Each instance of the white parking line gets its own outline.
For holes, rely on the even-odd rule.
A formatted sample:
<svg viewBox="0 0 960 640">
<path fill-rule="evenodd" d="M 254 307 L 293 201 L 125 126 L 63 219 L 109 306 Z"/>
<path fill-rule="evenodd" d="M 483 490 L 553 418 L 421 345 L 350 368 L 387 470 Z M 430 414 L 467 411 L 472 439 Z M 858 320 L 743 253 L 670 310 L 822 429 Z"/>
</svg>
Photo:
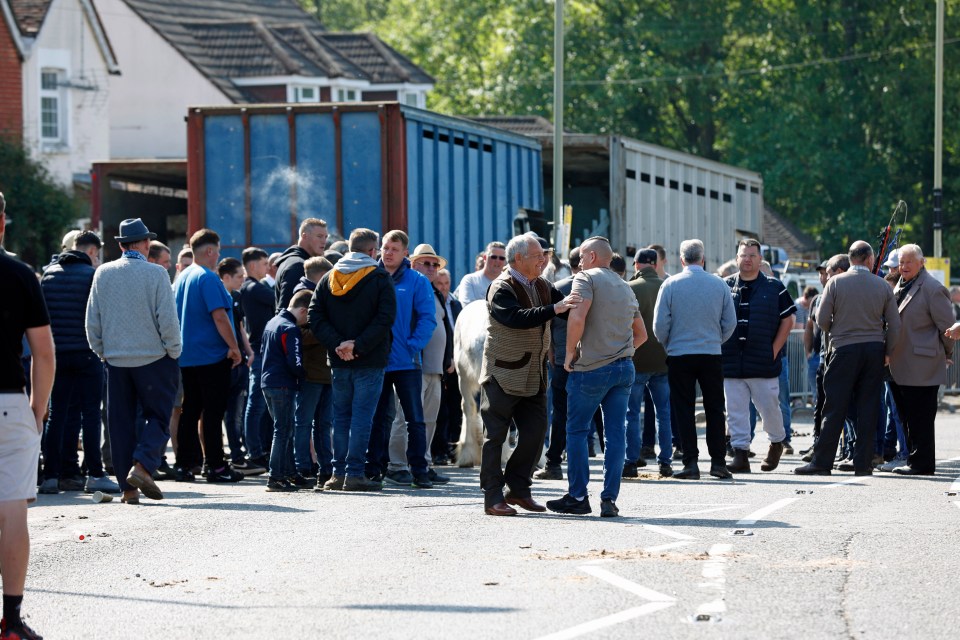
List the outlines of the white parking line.
<svg viewBox="0 0 960 640">
<path fill-rule="evenodd" d="M 715 544 L 708 551 L 709 559 L 703 564 L 702 575 L 707 581 L 699 584 L 702 589 L 712 591 L 714 598 L 698 607 L 695 615 L 714 615 L 726 612 L 725 597 L 725 571 L 728 554 L 733 546 L 728 544 Z"/>
<path fill-rule="evenodd" d="M 741 508 L 748 506 L 747 504 L 733 504 L 730 505 L 698 510 L 673 513 L 669 514 L 657 515 L 656 517 L 661 519 L 672 518 L 690 515 L 694 515 Z"/>
<path fill-rule="evenodd" d="M 649 589 L 606 570 L 595 564 L 588 564 L 578 567 L 583 571 L 610 584 L 650 601 L 646 604 L 577 625 L 555 633 L 540 637 L 538 640 L 566 640 L 578 637 L 674 606 L 676 602 L 675 598 Z"/>
<path fill-rule="evenodd" d="M 646 524 L 642 524 L 643 528 L 647 529 L 665 536 L 680 540 L 694 540 L 694 537 L 677 532 L 672 531 L 668 528 L 656 525 Z"/>
<path fill-rule="evenodd" d="M 692 544 L 692 541 L 679 541 L 677 542 L 669 543 L 653 546 L 642 550 L 648 553 L 656 553 L 658 552 L 685 546 Z"/>
<path fill-rule="evenodd" d="M 798 498 L 786 498 L 777 501 L 748 515 L 736 523 L 739 526 L 752 525 L 774 512 L 800 499 Z"/>
<path fill-rule="evenodd" d="M 832 489 L 840 487 L 846 485 L 859 483 L 865 480 L 871 476 L 858 476 L 860 477 L 855 477 L 845 480 L 825 485 L 820 488 L 825 489 Z"/>
</svg>

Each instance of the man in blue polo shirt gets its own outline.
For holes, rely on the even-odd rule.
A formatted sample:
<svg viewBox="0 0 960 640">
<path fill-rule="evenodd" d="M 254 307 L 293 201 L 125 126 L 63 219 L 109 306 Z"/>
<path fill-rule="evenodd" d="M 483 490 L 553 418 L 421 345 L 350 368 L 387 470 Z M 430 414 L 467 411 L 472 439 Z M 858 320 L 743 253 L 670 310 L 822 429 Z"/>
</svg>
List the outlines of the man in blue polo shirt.
<svg viewBox="0 0 960 640">
<path fill-rule="evenodd" d="M 221 428 L 228 400 L 232 368 L 240 365 L 241 359 L 232 319 L 232 300 L 215 270 L 220 256 L 220 237 L 210 229 L 201 229 L 191 236 L 190 245 L 194 254 L 194 263 L 180 274 L 174 287 L 178 318 L 180 322 L 183 350 L 180 361 L 184 392 L 183 409 L 178 436 L 177 462 L 182 477 L 189 478 L 192 469 L 204 462 L 207 482 L 236 482 L 243 478 L 242 474 L 231 469 L 224 459 Z M 202 415 L 204 446 L 201 454 L 198 425 Z"/>
</svg>

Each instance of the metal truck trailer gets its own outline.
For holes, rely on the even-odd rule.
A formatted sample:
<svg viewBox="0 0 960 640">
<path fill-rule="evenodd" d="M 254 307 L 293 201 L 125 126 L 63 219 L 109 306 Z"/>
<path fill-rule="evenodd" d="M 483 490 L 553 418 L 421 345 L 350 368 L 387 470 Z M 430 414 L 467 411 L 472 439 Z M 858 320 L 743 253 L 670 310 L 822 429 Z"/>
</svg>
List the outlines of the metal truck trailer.
<svg viewBox="0 0 960 640">
<path fill-rule="evenodd" d="M 762 238 L 763 184 L 759 174 L 728 165 L 620 136 L 565 134 L 564 139 L 564 201 L 573 206 L 572 247 L 594 232 L 609 236 L 616 251 L 631 257 L 635 250 L 654 243 L 664 245 L 668 254 L 668 272 L 680 271 L 678 252 L 680 242 L 689 238 L 700 238 L 704 242 L 708 270 L 714 270 L 735 255 L 736 242 L 743 237 Z M 537 136 L 544 148 L 547 201 L 552 199 L 552 137 Z"/>
<path fill-rule="evenodd" d="M 412 246 L 428 242 L 447 259 L 455 281 L 473 269 L 473 257 L 491 240 L 506 241 L 512 234 L 513 220 L 520 208 L 543 209 L 541 146 L 535 140 L 495 128 L 394 103 L 358 103 L 243 106 L 190 108 L 188 115 L 188 227 L 190 232 L 206 226 L 220 233 L 225 255 L 235 255 L 246 246 L 258 246 L 271 252 L 294 243 L 300 221 L 308 217 L 324 217 L 332 230 L 347 236 L 352 228 L 365 227 L 381 232 L 399 228 L 409 233 Z"/>
</svg>

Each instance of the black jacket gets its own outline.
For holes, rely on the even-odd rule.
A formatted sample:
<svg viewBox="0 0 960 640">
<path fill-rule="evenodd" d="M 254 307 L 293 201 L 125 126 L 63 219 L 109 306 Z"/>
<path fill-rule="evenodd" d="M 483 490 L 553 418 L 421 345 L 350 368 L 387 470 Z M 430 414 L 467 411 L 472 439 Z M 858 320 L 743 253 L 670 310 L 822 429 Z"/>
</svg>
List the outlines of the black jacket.
<svg viewBox="0 0 960 640">
<path fill-rule="evenodd" d="M 337 271 L 329 271 L 318 283 L 308 311 L 308 323 L 313 334 L 327 347 L 331 368 L 387 368 L 392 344 L 392 329 L 396 313 L 396 295 L 390 275 L 382 268 L 376 267 L 349 291 L 338 297 L 331 292 L 330 279 Z M 355 340 L 354 353 L 355 359 L 345 363 L 334 351 L 345 340 Z"/>
<path fill-rule="evenodd" d="M 256 353 L 259 353 L 265 326 L 275 315 L 275 295 L 269 286 L 263 282 L 247 277 L 239 290 L 249 342 Z"/>
<path fill-rule="evenodd" d="M 56 352 L 91 352 L 85 329 L 86 307 L 95 271 L 90 258 L 83 252 L 72 250 L 59 255 L 57 261 L 48 268 L 41 279 L 41 286 L 50 315 Z"/>
<path fill-rule="evenodd" d="M 725 282 L 730 286 L 738 321 L 737 328 L 732 335 L 722 346 L 722 365 L 724 378 L 775 378 L 781 373 L 783 348 L 774 359 L 772 352 L 772 347 L 781 323 L 779 297 L 784 288 L 780 281 L 760 273 L 755 281 L 744 283 L 736 276 L 726 277 Z"/>
<path fill-rule="evenodd" d="M 293 296 L 294 290 L 299 283 L 301 278 L 305 275 L 304 262 L 311 257 L 307 251 L 297 245 L 293 245 L 283 252 L 277 263 L 276 286 L 276 299 L 275 308 L 277 312 L 288 307 L 289 303 Z"/>
</svg>

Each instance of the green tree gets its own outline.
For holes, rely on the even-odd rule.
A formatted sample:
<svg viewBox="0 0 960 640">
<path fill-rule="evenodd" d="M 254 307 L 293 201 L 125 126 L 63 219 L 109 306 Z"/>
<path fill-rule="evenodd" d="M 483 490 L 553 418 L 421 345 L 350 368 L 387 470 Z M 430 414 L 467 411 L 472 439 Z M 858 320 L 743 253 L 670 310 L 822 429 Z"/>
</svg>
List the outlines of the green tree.
<svg viewBox="0 0 960 640">
<path fill-rule="evenodd" d="M 14 223 L 7 226 L 3 245 L 10 251 L 17 253 L 21 259 L 37 268 L 45 264 L 53 253 L 59 251 L 61 238 L 71 223 L 81 216 L 78 204 L 63 188 L 56 184 L 43 165 L 32 159 L 20 143 L 0 138 L 0 190 L 5 194 L 7 215 Z"/>
</svg>

